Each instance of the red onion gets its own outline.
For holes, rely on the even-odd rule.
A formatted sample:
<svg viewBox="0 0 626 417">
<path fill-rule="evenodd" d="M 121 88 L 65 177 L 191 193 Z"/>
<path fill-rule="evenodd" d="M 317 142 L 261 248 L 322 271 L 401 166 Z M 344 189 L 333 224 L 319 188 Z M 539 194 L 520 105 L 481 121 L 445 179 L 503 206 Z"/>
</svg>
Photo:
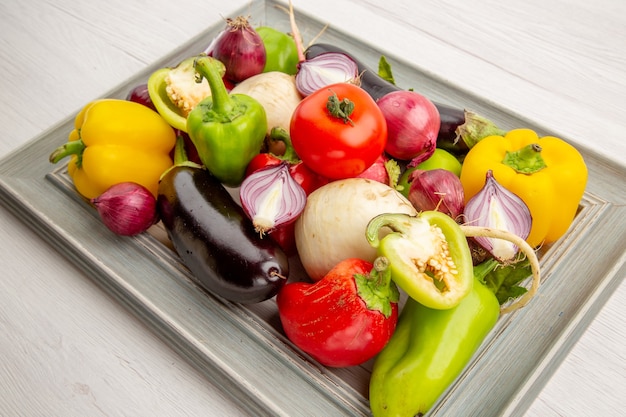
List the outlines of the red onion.
<svg viewBox="0 0 626 417">
<path fill-rule="evenodd" d="M 157 111 L 150 97 L 148 90 L 147 84 L 139 84 L 132 89 L 128 94 L 126 98 L 129 102 L 130 101 L 136 102 L 145 106 L 155 111 Z"/>
<path fill-rule="evenodd" d="M 432 170 L 416 170 L 412 172 L 408 180 L 410 185 L 408 196 L 409 200 L 417 210 L 422 211 L 435 210 L 446 214 L 456 220 L 463 212 L 465 204 L 464 197 L 464 191 L 459 178 L 453 173 L 444 169 L 434 169 Z"/>
<path fill-rule="evenodd" d="M 358 78 L 358 66 L 354 60 L 346 54 L 334 52 L 327 52 L 307 60 L 303 61 L 298 64 L 298 71 L 295 77 L 295 82 L 297 90 L 305 97 L 319 89 L 335 83 L 350 82 L 355 82 Z"/>
<path fill-rule="evenodd" d="M 294 180 L 289 171 L 289 163 L 281 162 L 280 164 L 270 166 L 257 170 L 244 179 L 240 187 L 240 198 L 242 206 L 246 214 L 252 221 L 256 231 L 262 234 L 270 231 L 277 227 L 295 221 L 304 209 L 307 197 L 305 191 L 299 183 Z"/>
<path fill-rule="evenodd" d="M 95 207 L 103 222 L 110 230 L 119 235 L 130 236 L 142 233 L 158 221 L 158 216 L 156 208 L 156 200 L 153 194 L 146 188 L 139 184 L 131 182 L 123 182 L 112 186 L 99 196 L 90 200 Z"/>
<path fill-rule="evenodd" d="M 468 201 L 464 210 L 464 216 L 468 225 L 479 226 L 508 231 L 525 240 L 529 235 L 532 223 L 532 217 L 528 208 L 522 199 L 499 184 L 493 175 L 493 171 L 489 170 L 486 175 L 485 185 L 477 194 Z M 519 249 L 514 243 L 505 240 L 486 237 L 474 237 L 476 241 L 500 261 L 506 261 L 514 258 Z"/>
<path fill-rule="evenodd" d="M 436 147 L 437 138 L 441 122 L 439 113 L 435 105 L 427 98 L 415 92 L 409 91 L 393 91 L 378 99 L 377 104 L 382 111 L 387 122 L 388 132 L 388 138 L 385 150 L 390 156 L 402 160 L 411 160 L 410 165 L 414 166 L 427 159 L 432 155 Z"/>
<path fill-rule="evenodd" d="M 227 18 L 227 27 L 215 41 L 211 51 L 212 56 L 222 62 L 226 66 L 225 78 L 235 83 L 242 81 L 254 75 L 260 74 L 264 68 L 266 60 L 266 54 L 265 47 L 261 38 L 255 30 L 249 23 L 247 18 L 243 16 L 239 16 L 234 19 Z"/>
</svg>

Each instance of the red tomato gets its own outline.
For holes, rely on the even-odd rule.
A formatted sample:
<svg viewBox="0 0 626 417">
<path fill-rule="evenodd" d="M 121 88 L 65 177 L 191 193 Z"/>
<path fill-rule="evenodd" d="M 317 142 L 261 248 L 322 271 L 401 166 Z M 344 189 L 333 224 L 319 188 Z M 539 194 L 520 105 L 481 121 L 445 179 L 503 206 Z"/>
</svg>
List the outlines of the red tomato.
<svg viewBox="0 0 626 417">
<path fill-rule="evenodd" d="M 302 100 L 293 113 L 290 125 L 290 135 L 294 150 L 306 165 L 315 172 L 330 179 L 343 179 L 357 176 L 373 164 L 385 148 L 387 137 L 387 126 L 383 113 L 369 94 L 355 84 L 339 83 L 320 89 Z M 347 118 L 329 110 L 329 105 L 336 107 L 345 105 L 346 101 L 355 105 Z"/>
<path fill-rule="evenodd" d="M 370 263 L 359 259 L 348 259 L 339 263 L 321 280 L 315 283 L 298 282 L 288 283 L 280 289 L 276 299 L 281 322 L 286 335 L 297 346 L 325 366 L 336 367 L 356 366 L 365 362 L 374 357 L 385 346 L 395 330 L 398 317 L 398 289 L 387 274 L 387 279 L 381 279 L 377 276 L 369 276 L 374 266 Z"/>
</svg>

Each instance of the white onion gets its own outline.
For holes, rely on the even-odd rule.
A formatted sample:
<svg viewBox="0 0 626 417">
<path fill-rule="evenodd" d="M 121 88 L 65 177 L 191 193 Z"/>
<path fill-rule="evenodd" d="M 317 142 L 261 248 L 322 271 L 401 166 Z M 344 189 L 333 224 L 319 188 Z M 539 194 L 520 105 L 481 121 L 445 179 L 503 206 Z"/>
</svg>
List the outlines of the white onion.
<svg viewBox="0 0 626 417">
<path fill-rule="evenodd" d="M 395 189 L 376 181 L 362 178 L 350 178 L 334 181 L 321 187 L 309 195 L 305 209 L 296 222 L 295 233 L 296 243 L 301 262 L 309 277 L 316 281 L 322 279 L 327 272 L 342 260 L 349 258 L 358 258 L 372 263 L 377 255 L 376 250 L 368 242 L 365 235 L 366 228 L 371 219 L 382 213 L 402 213 L 416 215 L 417 211 L 405 197 Z"/>
</svg>

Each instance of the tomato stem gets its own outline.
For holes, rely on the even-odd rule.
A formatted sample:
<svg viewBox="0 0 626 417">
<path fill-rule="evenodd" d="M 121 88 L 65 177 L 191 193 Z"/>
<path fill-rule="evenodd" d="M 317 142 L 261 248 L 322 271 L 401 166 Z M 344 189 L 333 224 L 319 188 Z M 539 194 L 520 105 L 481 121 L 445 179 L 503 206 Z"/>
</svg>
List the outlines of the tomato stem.
<svg viewBox="0 0 626 417">
<path fill-rule="evenodd" d="M 344 123 L 350 123 L 353 127 L 354 125 L 353 121 L 349 117 L 353 112 L 355 107 L 354 103 L 347 98 L 342 99 L 344 100 L 339 100 L 337 94 L 333 92 L 333 94 L 329 96 L 326 106 L 332 117 L 338 118 L 342 119 Z"/>
</svg>

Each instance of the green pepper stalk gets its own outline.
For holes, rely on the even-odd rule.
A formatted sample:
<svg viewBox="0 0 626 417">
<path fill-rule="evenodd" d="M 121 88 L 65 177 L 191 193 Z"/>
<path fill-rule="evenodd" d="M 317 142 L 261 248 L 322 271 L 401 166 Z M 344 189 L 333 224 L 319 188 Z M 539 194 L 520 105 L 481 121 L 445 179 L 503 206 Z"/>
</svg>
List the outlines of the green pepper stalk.
<svg viewBox="0 0 626 417">
<path fill-rule="evenodd" d="M 415 216 L 404 214 L 389 213 L 378 215 L 369 222 L 366 231 L 366 238 L 371 245 L 376 248 L 379 255 L 386 257 L 389 261 L 393 281 L 412 298 L 425 306 L 435 309 L 448 309 L 458 305 L 465 296 L 471 291 L 473 282 L 471 253 L 465 236 L 457 223 L 448 215 L 435 211 L 424 211 Z M 380 230 L 386 227 L 393 231 L 379 239 Z"/>
<path fill-rule="evenodd" d="M 463 370 L 499 318 L 500 306 L 496 297 L 482 282 L 482 277 L 497 266 L 498 262 L 492 259 L 474 268 L 473 285 L 471 291 L 456 307 L 445 310 L 439 310 L 428 308 L 409 298 L 403 308 L 394 334 L 388 343 L 376 358 L 371 375 L 369 397 L 371 410 L 374 417 L 393 416 L 412 416 L 425 414 Z"/>
<path fill-rule="evenodd" d="M 198 152 L 199 158 L 209 171 L 224 184 L 228 186 L 238 186 L 244 178 L 247 165 L 261 151 L 267 130 L 267 121 L 265 111 L 262 105 L 250 96 L 242 94 L 229 94 L 225 86 L 220 73 L 223 69 L 223 63 L 213 58 L 202 55 L 195 58 L 194 65 L 198 78 L 207 80 L 211 90 L 211 96 L 204 99 L 190 112 L 187 118 L 187 131 Z"/>
</svg>

